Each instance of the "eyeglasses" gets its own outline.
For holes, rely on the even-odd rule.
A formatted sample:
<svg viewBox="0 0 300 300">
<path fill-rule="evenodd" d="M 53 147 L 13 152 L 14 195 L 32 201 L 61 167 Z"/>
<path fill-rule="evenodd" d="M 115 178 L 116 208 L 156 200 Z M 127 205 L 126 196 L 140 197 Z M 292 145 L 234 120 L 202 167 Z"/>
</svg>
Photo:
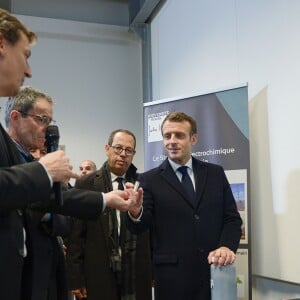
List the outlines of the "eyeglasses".
<svg viewBox="0 0 300 300">
<path fill-rule="evenodd" d="M 113 145 L 115 146 L 111 146 L 116 154 L 121 154 L 124 149 L 126 155 L 131 156 L 135 154 L 136 152 L 133 148 L 127 147 L 125 148 L 120 145 Z"/>
<path fill-rule="evenodd" d="M 52 118 L 44 115 L 39 115 L 31 114 L 20 111 L 18 111 L 22 114 L 23 118 L 25 116 L 29 116 L 35 119 L 37 123 L 41 124 L 42 125 L 48 126 L 49 125 L 53 122 L 55 122 Z"/>
</svg>

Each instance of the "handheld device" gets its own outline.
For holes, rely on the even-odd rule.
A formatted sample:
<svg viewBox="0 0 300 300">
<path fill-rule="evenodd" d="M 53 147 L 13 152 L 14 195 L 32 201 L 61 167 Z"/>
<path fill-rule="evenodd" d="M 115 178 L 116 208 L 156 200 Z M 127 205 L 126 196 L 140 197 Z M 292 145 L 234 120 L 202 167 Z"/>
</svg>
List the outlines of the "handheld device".
<svg viewBox="0 0 300 300">
<path fill-rule="evenodd" d="M 133 191 L 134 190 L 136 192 L 137 192 L 139 187 L 140 183 L 139 181 L 136 181 L 134 185 Z"/>
<path fill-rule="evenodd" d="M 59 140 L 60 136 L 58 127 L 55 125 L 49 125 L 46 129 L 45 137 L 46 139 L 47 149 L 47 153 L 53 152 L 57 150 L 58 150 Z M 58 206 L 62 206 L 63 204 L 63 199 L 61 185 L 59 182 L 54 182 L 53 185 L 53 190 L 55 194 L 55 196 L 56 202 Z"/>
</svg>

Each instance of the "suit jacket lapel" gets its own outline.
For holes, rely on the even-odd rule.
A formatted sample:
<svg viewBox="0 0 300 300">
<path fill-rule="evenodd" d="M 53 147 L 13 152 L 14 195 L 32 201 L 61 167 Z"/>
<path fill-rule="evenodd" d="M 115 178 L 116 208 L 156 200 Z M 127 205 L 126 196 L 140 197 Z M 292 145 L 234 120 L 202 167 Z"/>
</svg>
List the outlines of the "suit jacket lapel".
<svg viewBox="0 0 300 300">
<path fill-rule="evenodd" d="M 0 122 L 0 147 L 1 151 L 0 162 L 1 167 L 5 167 L 13 165 L 20 163 L 19 153 L 16 147 L 11 139 L 3 128 L 1 124 Z"/>
<path fill-rule="evenodd" d="M 103 180 L 101 172 L 99 170 L 97 171 L 96 171 L 93 183 L 94 185 L 94 187 L 93 187 L 95 191 L 101 191 L 106 192 L 104 184 L 104 180 Z"/>
<path fill-rule="evenodd" d="M 202 162 L 194 158 L 193 159 L 193 169 L 195 182 L 196 194 L 196 201 L 197 205 L 196 206 L 198 207 L 200 203 L 204 189 L 206 181 L 207 175 L 207 169 L 205 165 L 201 163 Z"/>
<path fill-rule="evenodd" d="M 207 174 L 207 170 L 204 164 L 203 164 L 198 160 L 194 158 L 192 158 L 193 162 L 193 169 L 195 182 L 196 196 L 196 206 L 197 208 L 200 204 L 202 196 L 206 182 Z M 161 164 L 161 175 L 183 198 L 187 201 L 190 206 L 194 207 L 193 203 L 191 203 L 186 194 L 183 187 L 180 182 L 177 176 L 170 165 L 168 161 L 168 159 Z"/>
</svg>

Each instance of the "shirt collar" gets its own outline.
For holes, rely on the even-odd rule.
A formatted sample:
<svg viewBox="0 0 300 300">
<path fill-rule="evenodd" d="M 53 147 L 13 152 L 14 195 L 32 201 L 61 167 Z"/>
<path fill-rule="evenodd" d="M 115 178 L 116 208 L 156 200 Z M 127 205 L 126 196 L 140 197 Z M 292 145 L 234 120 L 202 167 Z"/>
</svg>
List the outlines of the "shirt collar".
<svg viewBox="0 0 300 300">
<path fill-rule="evenodd" d="M 182 165 L 176 163 L 170 159 L 168 157 L 168 160 L 171 166 L 174 171 L 175 172 L 176 172 L 178 168 L 182 166 Z M 190 169 L 192 170 L 192 157 L 190 157 L 190 158 L 186 164 L 184 165 L 186 166 Z"/>
<path fill-rule="evenodd" d="M 26 162 L 34 160 L 33 159 L 33 158 L 30 152 L 27 150 L 19 143 L 14 139 L 12 137 L 12 140 L 15 144 L 21 156 L 20 159 L 21 157 L 22 162 Z"/>
<path fill-rule="evenodd" d="M 118 176 L 115 174 L 111 172 L 110 173 L 112 182 L 113 182 L 119 177 L 121 177 L 125 179 L 125 174 L 121 175 L 123 176 Z"/>
</svg>

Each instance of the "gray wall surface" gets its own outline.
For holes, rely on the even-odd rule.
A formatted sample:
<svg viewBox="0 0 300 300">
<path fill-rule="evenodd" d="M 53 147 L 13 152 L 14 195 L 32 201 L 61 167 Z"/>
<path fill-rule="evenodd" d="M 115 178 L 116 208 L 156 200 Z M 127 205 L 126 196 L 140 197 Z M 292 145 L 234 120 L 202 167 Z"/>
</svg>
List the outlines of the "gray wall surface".
<svg viewBox="0 0 300 300">
<path fill-rule="evenodd" d="M 29 28 L 38 34 L 38 43 L 32 47 L 32 55 L 29 61 L 33 72 L 33 77 L 25 81 L 25 85 L 31 85 L 46 92 L 55 99 L 54 118 L 60 130 L 60 144 L 66 145 L 66 152 L 70 157 L 75 170 L 77 170 L 81 160 L 88 159 L 94 160 L 99 168 L 106 158 L 104 152 L 104 146 L 107 142 L 108 134 L 113 130 L 119 128 L 126 128 L 133 131 L 137 137 L 137 152 L 134 161 L 141 171 L 143 167 L 142 102 L 141 47 L 139 39 L 125 27 L 69 21 L 23 16 L 19 16 Z M 1 99 L 0 106 L 4 105 L 4 99 Z M 2 109 L 1 114 L 2 121 L 3 113 Z"/>
</svg>

